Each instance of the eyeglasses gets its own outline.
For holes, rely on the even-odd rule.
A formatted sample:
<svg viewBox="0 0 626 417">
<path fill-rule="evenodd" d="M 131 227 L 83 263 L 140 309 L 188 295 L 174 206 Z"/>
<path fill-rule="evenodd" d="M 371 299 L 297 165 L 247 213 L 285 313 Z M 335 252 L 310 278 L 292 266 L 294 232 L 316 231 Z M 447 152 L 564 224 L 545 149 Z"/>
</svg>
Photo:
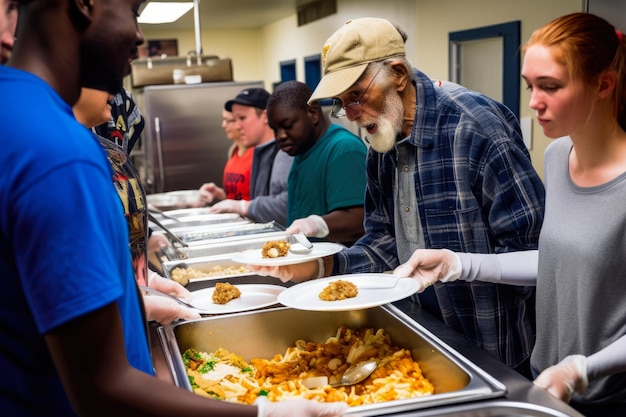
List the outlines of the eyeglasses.
<svg viewBox="0 0 626 417">
<path fill-rule="evenodd" d="M 334 99 L 330 112 L 330 117 L 335 118 L 345 118 L 347 115 L 345 110 L 348 108 L 356 109 L 361 107 L 366 101 L 366 95 L 373 82 L 383 67 L 382 64 L 372 78 L 363 92 L 357 100 L 353 102 L 348 103 L 344 106 L 340 99 Z"/>
</svg>

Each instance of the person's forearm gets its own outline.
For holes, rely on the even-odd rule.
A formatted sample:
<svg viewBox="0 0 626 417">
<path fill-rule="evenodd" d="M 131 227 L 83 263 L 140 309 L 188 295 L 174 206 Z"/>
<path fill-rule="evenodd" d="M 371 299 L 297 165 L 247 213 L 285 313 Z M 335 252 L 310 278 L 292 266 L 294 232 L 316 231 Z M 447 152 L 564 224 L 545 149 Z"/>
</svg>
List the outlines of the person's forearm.
<svg viewBox="0 0 626 417">
<path fill-rule="evenodd" d="M 614 342 L 598 352 L 587 357 L 587 374 L 590 381 L 597 378 L 617 373 L 626 371 L 626 334 Z"/>
<path fill-rule="evenodd" d="M 460 279 L 467 281 L 480 281 L 514 285 L 531 286 L 536 286 L 538 263 L 538 250 L 531 250 L 497 254 L 457 253 L 461 261 L 462 269 Z"/>
<path fill-rule="evenodd" d="M 339 209 L 322 216 L 328 226 L 330 232 L 326 238 L 328 240 L 335 242 L 353 242 L 359 239 L 364 233 L 363 221 L 364 213 L 362 207 L 355 208 Z"/>
<path fill-rule="evenodd" d="M 257 415 L 257 408 L 202 397 L 168 383 L 134 368 L 129 365 L 124 346 L 123 324 L 116 303 L 112 303 L 59 326 L 45 335 L 46 341 L 52 358 L 57 368 L 69 399 L 80 416 L 147 416 L 160 417 L 178 415 L 203 417 L 209 415 L 215 416 L 246 417 L 253 417 Z"/>
</svg>

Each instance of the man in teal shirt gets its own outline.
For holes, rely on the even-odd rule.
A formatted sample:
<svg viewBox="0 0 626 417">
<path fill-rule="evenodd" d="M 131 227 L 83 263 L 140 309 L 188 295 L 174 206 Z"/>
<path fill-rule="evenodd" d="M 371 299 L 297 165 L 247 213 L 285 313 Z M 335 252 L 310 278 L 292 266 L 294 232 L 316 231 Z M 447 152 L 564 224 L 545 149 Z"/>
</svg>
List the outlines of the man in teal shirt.
<svg viewBox="0 0 626 417">
<path fill-rule="evenodd" d="M 269 126 L 274 130 L 277 143 L 284 152 L 294 157 L 288 180 L 288 209 L 287 216 L 288 234 L 301 232 L 308 236 L 321 238 L 350 245 L 363 235 L 364 197 L 366 182 L 366 159 L 367 149 L 362 140 L 343 127 L 330 122 L 318 103 L 307 105 L 312 90 L 305 84 L 295 81 L 290 81 L 279 85 L 269 99 L 267 106 Z"/>
</svg>

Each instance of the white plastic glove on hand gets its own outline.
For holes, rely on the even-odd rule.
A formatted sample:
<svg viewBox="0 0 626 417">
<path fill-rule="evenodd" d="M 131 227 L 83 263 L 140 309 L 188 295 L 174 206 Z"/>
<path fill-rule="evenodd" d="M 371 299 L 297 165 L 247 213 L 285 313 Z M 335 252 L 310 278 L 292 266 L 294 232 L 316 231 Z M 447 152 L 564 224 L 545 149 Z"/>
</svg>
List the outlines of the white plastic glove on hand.
<svg viewBox="0 0 626 417">
<path fill-rule="evenodd" d="M 422 292 L 430 286 L 439 281 L 444 282 L 450 282 L 458 279 L 461 273 L 461 261 L 457 254 L 447 249 L 417 249 L 407 262 L 399 266 L 394 270 L 393 275 L 413 278 L 420 283 L 420 288 L 417 292 Z"/>
<path fill-rule="evenodd" d="M 303 233 L 306 237 L 311 237 L 323 238 L 329 235 L 329 229 L 327 224 L 321 216 L 317 215 L 310 215 L 309 217 L 294 220 L 290 226 L 286 229 L 286 233 L 289 234 Z"/>
<path fill-rule="evenodd" d="M 211 203 L 215 200 L 222 200 L 226 199 L 226 194 L 225 190 L 215 184 L 216 183 L 210 182 L 212 183 L 206 183 L 202 185 L 199 189 L 200 200 L 206 203 Z"/>
<path fill-rule="evenodd" d="M 242 216 L 247 216 L 249 206 L 250 202 L 246 200 L 236 200 L 228 199 L 219 202 L 210 207 L 209 210 L 210 213 L 236 213 Z"/>
<path fill-rule="evenodd" d="M 278 402 L 271 402 L 265 397 L 259 397 L 254 403 L 258 408 L 257 417 L 340 417 L 347 411 L 348 405 L 343 402 L 339 402 L 323 403 L 311 400 L 295 399 Z"/>
<path fill-rule="evenodd" d="M 147 319 L 156 321 L 162 324 L 167 324 L 180 319 L 196 319 L 201 317 L 199 313 L 165 297 L 152 295 L 144 295 L 143 299 L 146 311 Z M 149 287 L 174 296 L 186 301 L 190 301 L 193 297 L 191 293 L 181 285 L 172 280 L 162 277 L 153 271 L 149 271 Z"/>
<path fill-rule="evenodd" d="M 546 369 L 535 379 L 534 384 L 545 389 L 552 395 L 567 403 L 570 401 L 574 391 L 583 394 L 587 387 L 588 383 L 586 357 L 583 355 L 569 355 L 562 360 L 557 364 Z"/>
</svg>

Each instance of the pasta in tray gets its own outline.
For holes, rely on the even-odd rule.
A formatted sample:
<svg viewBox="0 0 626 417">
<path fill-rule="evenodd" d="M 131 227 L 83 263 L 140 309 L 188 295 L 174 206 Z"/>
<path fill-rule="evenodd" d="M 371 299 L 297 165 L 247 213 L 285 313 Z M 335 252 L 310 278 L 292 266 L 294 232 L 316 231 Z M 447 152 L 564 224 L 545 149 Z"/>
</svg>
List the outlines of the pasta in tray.
<svg viewBox="0 0 626 417">
<path fill-rule="evenodd" d="M 247 273 L 251 271 L 244 265 L 228 266 L 215 265 L 210 271 L 201 270 L 193 267 L 176 267 L 171 270 L 170 275 L 173 280 L 181 284 L 190 282 L 188 281 L 190 280 L 199 278 L 212 277 L 234 275 Z"/>
<path fill-rule="evenodd" d="M 299 340 L 283 354 L 277 354 L 272 359 L 252 358 L 248 364 L 239 356 L 224 349 L 209 353 L 188 349 L 182 356 L 193 390 L 198 394 L 229 401 L 252 404 L 259 395 L 266 395 L 270 401 L 280 401 L 294 397 L 319 400 L 323 402 L 342 401 L 354 406 L 418 397 L 434 393 L 434 387 L 422 374 L 419 364 L 413 359 L 410 351 L 393 345 L 389 336 L 383 329 L 374 330 L 370 328 L 354 330 L 341 326 L 335 335 L 322 344 Z M 378 368 L 363 382 L 351 386 L 334 388 L 329 385 L 337 381 L 349 366 L 367 359 L 377 359 Z M 317 387 L 307 388 L 306 380 L 320 376 L 328 378 L 328 384 Z"/>
</svg>

